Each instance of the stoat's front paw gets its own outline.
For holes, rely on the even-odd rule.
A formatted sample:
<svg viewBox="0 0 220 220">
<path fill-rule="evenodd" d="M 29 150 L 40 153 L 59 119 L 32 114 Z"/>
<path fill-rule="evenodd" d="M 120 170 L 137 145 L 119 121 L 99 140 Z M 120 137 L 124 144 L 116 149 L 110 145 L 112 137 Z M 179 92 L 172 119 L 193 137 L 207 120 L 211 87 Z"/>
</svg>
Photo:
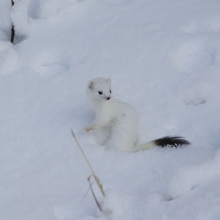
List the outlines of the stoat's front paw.
<svg viewBox="0 0 220 220">
<path fill-rule="evenodd" d="M 91 127 L 85 127 L 83 130 L 84 132 L 88 132 L 94 129 Z"/>
<path fill-rule="evenodd" d="M 101 128 L 101 126 L 97 125 L 93 125 L 95 126 L 89 126 L 84 128 L 83 131 L 87 132 L 92 131 L 100 130 Z"/>
</svg>

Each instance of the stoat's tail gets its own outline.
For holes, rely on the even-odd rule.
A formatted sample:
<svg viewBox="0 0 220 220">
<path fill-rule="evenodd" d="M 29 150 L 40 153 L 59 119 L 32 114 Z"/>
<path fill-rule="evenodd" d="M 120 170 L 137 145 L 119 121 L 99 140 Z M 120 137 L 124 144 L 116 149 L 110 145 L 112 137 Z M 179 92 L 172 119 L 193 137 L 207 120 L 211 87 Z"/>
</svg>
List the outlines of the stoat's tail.
<svg viewBox="0 0 220 220">
<path fill-rule="evenodd" d="M 190 143 L 190 142 L 186 140 L 182 137 L 176 136 L 170 137 L 172 136 L 166 136 L 152 141 L 150 142 L 145 143 L 136 148 L 135 151 L 144 150 L 146 150 L 157 146 L 161 147 L 165 147 L 167 146 L 172 147 L 176 147 L 184 145 L 189 145 Z"/>
</svg>

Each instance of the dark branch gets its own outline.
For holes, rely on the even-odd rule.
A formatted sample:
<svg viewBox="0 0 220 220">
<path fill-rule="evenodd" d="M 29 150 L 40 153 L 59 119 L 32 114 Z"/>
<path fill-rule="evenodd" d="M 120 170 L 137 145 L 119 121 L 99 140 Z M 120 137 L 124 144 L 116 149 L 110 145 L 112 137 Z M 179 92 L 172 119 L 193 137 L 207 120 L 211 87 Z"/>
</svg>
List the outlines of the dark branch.
<svg viewBox="0 0 220 220">
<path fill-rule="evenodd" d="M 14 41 L 14 38 L 15 34 L 14 25 L 12 25 L 11 34 L 11 43 L 15 42 Z"/>
<path fill-rule="evenodd" d="M 14 41 L 14 38 L 15 34 L 14 25 L 12 25 L 11 32 L 11 43 L 15 42 Z M 11 0 L 11 1 L 13 7 L 14 3 L 13 0 Z"/>
</svg>

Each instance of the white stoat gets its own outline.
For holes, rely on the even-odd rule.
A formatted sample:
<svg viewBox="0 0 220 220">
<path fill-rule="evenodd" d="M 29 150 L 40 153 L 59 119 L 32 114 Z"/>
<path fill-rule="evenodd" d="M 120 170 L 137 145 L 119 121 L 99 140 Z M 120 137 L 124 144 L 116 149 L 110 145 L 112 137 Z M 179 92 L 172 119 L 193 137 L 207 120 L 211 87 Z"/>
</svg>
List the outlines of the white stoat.
<svg viewBox="0 0 220 220">
<path fill-rule="evenodd" d="M 90 80 L 87 86 L 87 96 L 95 111 L 96 117 L 92 124 L 84 129 L 85 132 L 101 130 L 105 128 L 109 128 L 109 137 L 105 144 L 107 149 L 116 149 L 124 151 L 130 151 L 134 152 L 140 150 L 145 150 L 157 146 L 164 146 L 169 145 L 174 146 L 191 144 L 184 139 L 180 137 L 171 137 L 167 136 L 138 146 L 136 145 L 138 137 L 138 114 L 135 108 L 131 105 L 111 97 L 111 79 L 99 78 L 95 78 Z"/>
</svg>

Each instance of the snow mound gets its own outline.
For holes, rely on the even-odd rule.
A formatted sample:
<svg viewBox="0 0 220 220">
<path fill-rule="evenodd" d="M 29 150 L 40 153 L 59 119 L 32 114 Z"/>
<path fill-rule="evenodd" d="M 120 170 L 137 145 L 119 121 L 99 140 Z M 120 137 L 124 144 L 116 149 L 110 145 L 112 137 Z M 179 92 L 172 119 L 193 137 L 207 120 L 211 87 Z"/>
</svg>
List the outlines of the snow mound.
<svg viewBox="0 0 220 220">
<path fill-rule="evenodd" d="M 191 40 L 181 44 L 174 52 L 172 56 L 173 63 L 176 70 L 180 72 L 191 73 L 204 70 L 206 68 L 214 63 L 215 59 L 215 49 L 214 49 L 201 40 L 195 39 L 196 40 Z"/>
<path fill-rule="evenodd" d="M 40 54 L 39 53 L 35 59 L 32 65 L 35 70 L 36 68 L 36 72 L 40 74 L 42 76 L 46 78 L 52 76 L 63 73 L 69 69 L 69 63 L 68 58 L 64 55 L 66 54 L 60 54 L 57 52 L 45 52 Z"/>
<path fill-rule="evenodd" d="M 6 33 L 11 29 L 11 20 L 10 16 L 11 2 L 6 0 L 1 0 L 0 3 L 0 40 L 9 40 L 7 39 L 8 37 Z"/>
<path fill-rule="evenodd" d="M 107 190 L 106 193 L 102 206 L 103 211 L 102 216 L 103 214 L 104 219 L 113 220 L 123 220 L 124 218 L 124 200 L 122 196 L 117 192 L 113 190 Z"/>
<path fill-rule="evenodd" d="M 1 42 L 0 40 L 0 75 L 6 75 L 6 74 L 11 72 L 16 68 L 19 58 L 19 56 L 17 52 L 12 46 L 13 45 L 8 42 Z"/>
<path fill-rule="evenodd" d="M 63 13 L 61 12 L 64 12 L 65 13 L 69 11 L 70 12 L 74 15 L 77 16 L 81 15 L 84 10 L 84 8 L 87 4 L 84 3 L 88 1 L 78 0 L 61 0 L 63 1 L 57 0 L 50 0 L 44 1 L 46 0 L 40 0 L 39 3 L 39 8 L 38 17 L 41 18 L 46 18 L 52 16 L 56 16 Z"/>
<path fill-rule="evenodd" d="M 23 0 L 21 1 L 16 1 L 13 7 L 12 8 L 11 16 L 14 27 L 17 36 L 18 35 L 26 35 L 28 31 L 28 25 L 29 21 L 28 12 L 29 4 L 30 0 Z"/>
<path fill-rule="evenodd" d="M 179 169 L 173 176 L 170 183 L 169 188 L 169 194 L 170 194 L 172 198 L 176 198 L 205 183 L 215 180 L 215 179 L 220 177 L 220 168 L 219 170 L 220 164 L 220 151 L 218 151 L 215 156 L 214 159 L 211 159 L 206 162 L 202 164 L 191 166 L 186 166 Z"/>
</svg>

